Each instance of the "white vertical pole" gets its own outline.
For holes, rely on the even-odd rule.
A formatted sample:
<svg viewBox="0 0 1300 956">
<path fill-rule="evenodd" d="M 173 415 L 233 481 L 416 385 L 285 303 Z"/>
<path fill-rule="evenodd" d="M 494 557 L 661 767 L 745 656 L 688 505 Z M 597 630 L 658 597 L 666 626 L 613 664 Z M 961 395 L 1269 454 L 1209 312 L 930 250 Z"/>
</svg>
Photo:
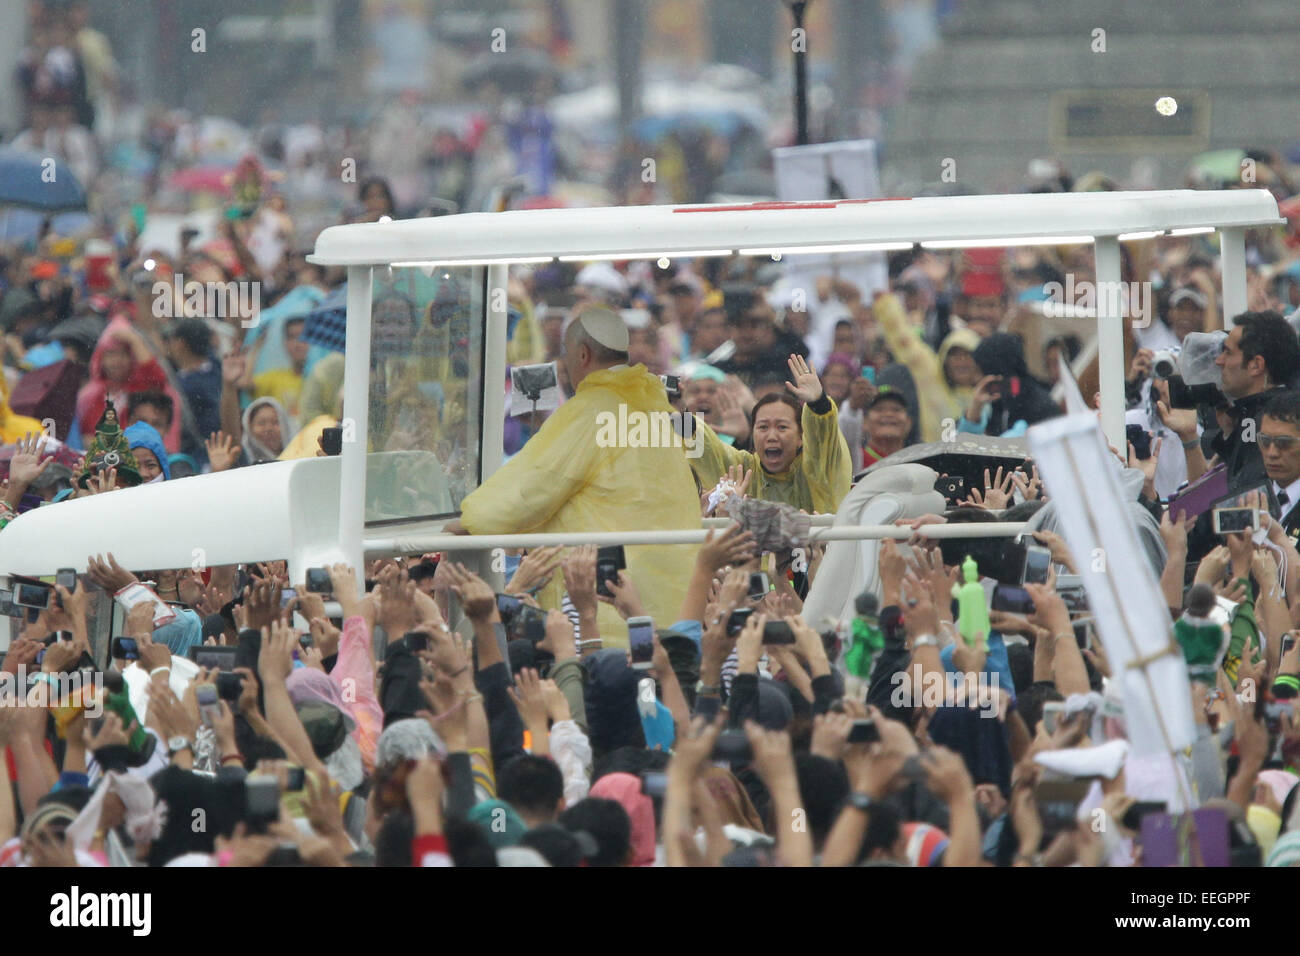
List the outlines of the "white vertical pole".
<svg viewBox="0 0 1300 956">
<path fill-rule="evenodd" d="M 508 321 L 507 302 L 508 267 L 503 264 L 487 266 L 486 300 L 484 311 L 484 355 L 482 404 L 481 473 L 484 480 L 500 467 L 503 457 L 504 425 L 504 388 Z"/>
<path fill-rule="evenodd" d="M 1116 236 L 1099 236 L 1095 238 L 1096 312 L 1100 390 L 1102 402 L 1102 426 L 1108 442 L 1123 454 L 1127 455 L 1124 415 L 1125 411 L 1125 377 L 1123 335 L 1122 297 L 1111 293 L 1120 289 L 1121 273 L 1120 247 Z"/>
<path fill-rule="evenodd" d="M 1245 227 L 1222 227 L 1219 232 L 1222 285 L 1222 328 L 1230 329 L 1231 319 L 1247 310 L 1247 285 L 1245 255 Z"/>
<path fill-rule="evenodd" d="M 371 341 L 372 272 L 371 266 L 349 266 L 348 272 L 344 393 L 344 434 L 346 439 L 342 445 L 338 523 L 341 549 L 347 562 L 357 570 L 359 581 L 364 573 L 364 536 Z"/>
</svg>

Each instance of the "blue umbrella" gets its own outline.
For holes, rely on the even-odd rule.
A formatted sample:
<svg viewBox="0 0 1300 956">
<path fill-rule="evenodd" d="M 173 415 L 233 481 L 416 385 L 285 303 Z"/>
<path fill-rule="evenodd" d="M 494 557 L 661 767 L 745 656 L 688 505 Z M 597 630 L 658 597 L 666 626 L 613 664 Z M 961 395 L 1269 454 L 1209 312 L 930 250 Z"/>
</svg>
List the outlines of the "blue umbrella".
<svg viewBox="0 0 1300 956">
<path fill-rule="evenodd" d="M 0 150 L 0 206 L 20 206 L 48 212 L 57 212 L 86 209 L 87 204 L 85 191 L 66 163 L 53 158 L 11 150 Z"/>
<path fill-rule="evenodd" d="M 346 340 L 347 282 L 331 292 L 307 314 L 302 338 L 315 346 L 319 346 L 338 352 L 343 352 Z"/>
</svg>

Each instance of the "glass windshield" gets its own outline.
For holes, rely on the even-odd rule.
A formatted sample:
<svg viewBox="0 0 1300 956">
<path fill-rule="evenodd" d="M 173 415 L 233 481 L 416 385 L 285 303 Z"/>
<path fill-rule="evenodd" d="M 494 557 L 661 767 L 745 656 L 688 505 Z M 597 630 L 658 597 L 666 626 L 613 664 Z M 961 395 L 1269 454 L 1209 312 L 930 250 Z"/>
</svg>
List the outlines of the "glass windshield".
<svg viewBox="0 0 1300 956">
<path fill-rule="evenodd" d="M 480 481 L 480 414 L 484 269 L 478 266 L 430 270 L 422 268 L 376 268 L 373 272 L 371 363 L 368 413 L 369 449 L 367 468 L 366 520 L 371 523 L 456 514 L 462 500 Z"/>
</svg>

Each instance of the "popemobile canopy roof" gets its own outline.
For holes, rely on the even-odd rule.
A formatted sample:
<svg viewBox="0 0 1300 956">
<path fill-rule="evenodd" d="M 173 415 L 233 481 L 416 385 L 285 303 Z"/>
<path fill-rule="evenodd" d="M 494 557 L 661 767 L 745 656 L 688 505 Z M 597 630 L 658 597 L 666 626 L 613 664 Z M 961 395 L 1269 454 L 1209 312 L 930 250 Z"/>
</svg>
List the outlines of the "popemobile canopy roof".
<svg viewBox="0 0 1300 956">
<path fill-rule="evenodd" d="M 648 206 L 510 211 L 337 226 L 324 229 L 309 260 L 322 265 L 378 265 L 403 262 L 469 264 L 567 256 L 644 258 L 660 254 L 722 253 L 740 250 L 789 251 L 800 245 L 937 242 L 986 239 L 1031 244 L 1034 238 L 1073 237 L 1086 242 L 1097 236 L 1120 236 L 1160 231 L 1281 223 L 1276 201 L 1267 190 L 1187 191 L 1183 190 L 970 196 L 788 203 L 767 202 L 742 205 Z"/>
</svg>

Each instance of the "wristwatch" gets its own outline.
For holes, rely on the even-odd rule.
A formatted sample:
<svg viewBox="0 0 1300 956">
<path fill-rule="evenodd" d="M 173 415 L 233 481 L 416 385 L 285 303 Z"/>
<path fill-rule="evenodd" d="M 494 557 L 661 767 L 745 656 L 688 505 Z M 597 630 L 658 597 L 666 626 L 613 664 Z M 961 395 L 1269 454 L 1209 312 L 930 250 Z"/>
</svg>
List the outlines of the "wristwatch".
<svg viewBox="0 0 1300 956">
<path fill-rule="evenodd" d="M 182 750 L 192 750 L 192 745 L 190 741 L 182 735 L 176 735 L 168 739 L 168 746 L 169 754 L 173 755 Z"/>
<path fill-rule="evenodd" d="M 861 812 L 869 812 L 876 802 L 871 796 L 863 792 L 851 792 L 847 799 L 848 806 Z"/>
<path fill-rule="evenodd" d="M 701 680 L 698 681 L 695 689 L 697 696 L 702 696 L 706 697 L 719 696 L 721 692 L 721 685 L 707 685 Z"/>
</svg>

